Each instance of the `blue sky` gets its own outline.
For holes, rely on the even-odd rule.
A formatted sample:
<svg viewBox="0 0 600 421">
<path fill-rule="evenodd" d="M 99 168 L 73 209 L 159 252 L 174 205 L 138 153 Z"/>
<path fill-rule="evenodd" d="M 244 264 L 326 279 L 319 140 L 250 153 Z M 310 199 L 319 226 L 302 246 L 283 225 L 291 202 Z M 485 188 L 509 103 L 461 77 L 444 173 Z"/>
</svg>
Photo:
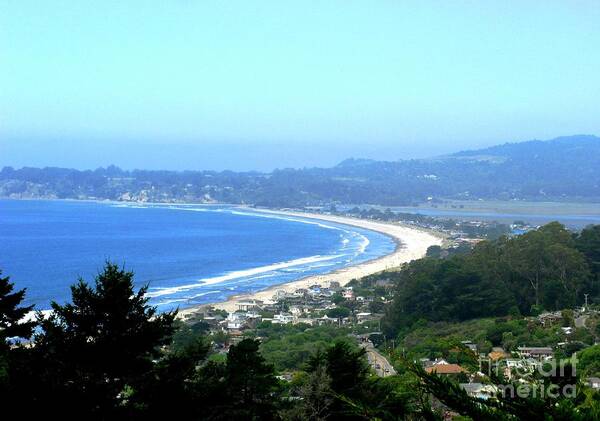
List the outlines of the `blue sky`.
<svg viewBox="0 0 600 421">
<path fill-rule="evenodd" d="M 289 1 L 48 1 L 4 0 L 0 11 L 0 165 L 47 165 L 89 168 L 113 163 L 128 168 L 267 170 L 276 167 L 328 166 L 348 157 L 394 159 L 427 156 L 498 143 L 580 133 L 600 134 L 600 2 L 596 1 Z"/>
</svg>

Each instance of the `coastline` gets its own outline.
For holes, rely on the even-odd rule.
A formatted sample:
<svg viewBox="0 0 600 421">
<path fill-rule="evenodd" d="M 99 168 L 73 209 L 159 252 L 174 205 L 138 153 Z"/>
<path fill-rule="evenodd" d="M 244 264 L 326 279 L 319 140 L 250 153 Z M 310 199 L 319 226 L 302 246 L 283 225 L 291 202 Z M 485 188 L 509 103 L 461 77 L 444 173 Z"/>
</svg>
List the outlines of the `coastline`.
<svg viewBox="0 0 600 421">
<path fill-rule="evenodd" d="M 329 272 L 313 275 L 309 275 L 287 282 L 270 286 L 262 290 L 233 295 L 222 301 L 193 305 L 179 310 L 179 318 L 186 318 L 209 306 L 230 311 L 237 311 L 237 302 L 254 299 L 269 302 L 277 291 L 292 292 L 300 288 L 307 288 L 311 285 L 317 284 L 328 286 L 330 282 L 338 282 L 342 287 L 353 280 L 389 269 L 396 268 L 406 263 L 424 256 L 428 247 L 432 245 L 442 245 L 446 238 L 442 234 L 432 230 L 399 223 L 382 222 L 345 216 L 340 216 L 288 210 L 276 210 L 265 208 L 255 208 L 251 206 L 224 204 L 210 204 L 216 206 L 230 206 L 237 209 L 286 217 L 333 223 L 360 228 L 382 234 L 394 241 L 395 247 L 391 253 L 349 266 L 333 270 Z M 207 204 L 191 203 L 144 203 L 103 200 L 61 199 L 40 199 L 50 201 L 83 202 L 113 205 L 173 206 L 184 205 L 192 206 L 196 205 L 205 206 Z M 38 199 L 6 199 L 10 200 L 40 200 Z"/>
<path fill-rule="evenodd" d="M 237 304 L 242 301 L 253 300 L 267 301 L 272 299 L 273 295 L 278 291 L 292 292 L 300 288 L 306 288 L 314 284 L 319 284 L 325 286 L 334 281 L 343 286 L 352 280 L 393 268 L 424 256 L 429 246 L 436 245 L 442 245 L 443 237 L 431 231 L 401 224 L 394 224 L 348 217 L 288 211 L 283 211 L 252 208 L 252 211 L 272 214 L 331 222 L 357 227 L 381 233 L 393 239 L 396 244 L 395 250 L 391 253 L 372 260 L 336 270 L 328 273 L 308 276 L 291 282 L 272 286 L 261 291 L 230 296 L 226 301 L 199 305 L 179 310 L 178 317 L 185 319 L 209 306 L 231 312 L 237 310 Z"/>
</svg>

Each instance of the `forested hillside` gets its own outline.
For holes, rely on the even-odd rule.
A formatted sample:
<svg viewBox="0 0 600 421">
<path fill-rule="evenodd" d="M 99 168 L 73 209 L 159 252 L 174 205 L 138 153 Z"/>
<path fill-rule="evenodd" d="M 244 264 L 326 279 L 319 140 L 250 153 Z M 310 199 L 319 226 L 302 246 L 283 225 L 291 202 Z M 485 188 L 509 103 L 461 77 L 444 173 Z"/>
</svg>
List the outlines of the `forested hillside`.
<svg viewBox="0 0 600 421">
<path fill-rule="evenodd" d="M 593 136 L 571 136 L 552 140 L 508 144 L 480 150 L 461 152 L 452 155 L 429 159 L 386 162 L 349 159 L 332 168 L 286 169 L 276 170 L 271 173 L 195 171 L 125 171 L 114 166 L 86 171 L 56 168 L 29 168 L 15 169 L 6 166 L 0 173 L 0 197 L 25 198 L 61 198 L 169 202 L 176 201 L 241 203 L 285 207 L 328 204 L 334 202 L 348 204 L 406 205 L 425 201 L 429 198 L 484 199 L 575 200 L 600 201 L 600 138 Z"/>
<path fill-rule="evenodd" d="M 600 298 L 600 225 L 591 226 L 574 235 L 558 223 L 551 223 L 536 230 L 514 238 L 503 237 L 496 241 L 480 243 L 472 252 L 444 259 L 428 258 L 414 261 L 396 275 L 397 288 L 392 305 L 388 308 L 384 323 L 386 333 L 393 335 L 419 321 L 461 321 L 484 317 L 537 314 L 544 310 L 558 310 L 583 304 L 585 293 L 595 302 Z"/>
</svg>

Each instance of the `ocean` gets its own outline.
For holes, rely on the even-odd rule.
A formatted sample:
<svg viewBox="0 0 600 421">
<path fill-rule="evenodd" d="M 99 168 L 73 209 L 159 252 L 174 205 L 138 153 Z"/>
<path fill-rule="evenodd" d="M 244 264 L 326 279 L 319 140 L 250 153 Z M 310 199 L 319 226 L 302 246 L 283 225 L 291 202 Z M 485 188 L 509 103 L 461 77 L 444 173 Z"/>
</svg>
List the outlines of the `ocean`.
<svg viewBox="0 0 600 421">
<path fill-rule="evenodd" d="M 134 272 L 137 287 L 148 284 L 150 303 L 162 311 L 221 301 L 232 295 L 256 291 L 311 275 L 320 274 L 380 257 L 395 250 L 395 242 L 383 234 L 355 227 L 310 219 L 262 213 L 239 207 L 208 205 L 146 205 L 76 201 L 0 200 L 0 269 L 19 288 L 27 288 L 25 304 L 34 304 L 38 310 L 47 309 L 53 300 L 62 303 L 70 300 L 70 286 L 80 278 L 91 284 L 106 260 L 117 263 Z"/>
</svg>

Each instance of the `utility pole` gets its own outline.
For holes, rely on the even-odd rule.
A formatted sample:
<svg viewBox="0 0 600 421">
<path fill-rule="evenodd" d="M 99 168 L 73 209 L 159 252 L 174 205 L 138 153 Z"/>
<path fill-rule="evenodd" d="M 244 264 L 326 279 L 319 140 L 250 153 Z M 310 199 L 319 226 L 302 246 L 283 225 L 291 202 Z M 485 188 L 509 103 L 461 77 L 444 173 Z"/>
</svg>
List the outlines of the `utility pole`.
<svg viewBox="0 0 600 421">
<path fill-rule="evenodd" d="M 584 311 L 587 311 L 588 305 L 588 295 L 590 295 L 586 293 L 585 295 L 584 293 L 585 300 L 585 304 Z"/>
</svg>

